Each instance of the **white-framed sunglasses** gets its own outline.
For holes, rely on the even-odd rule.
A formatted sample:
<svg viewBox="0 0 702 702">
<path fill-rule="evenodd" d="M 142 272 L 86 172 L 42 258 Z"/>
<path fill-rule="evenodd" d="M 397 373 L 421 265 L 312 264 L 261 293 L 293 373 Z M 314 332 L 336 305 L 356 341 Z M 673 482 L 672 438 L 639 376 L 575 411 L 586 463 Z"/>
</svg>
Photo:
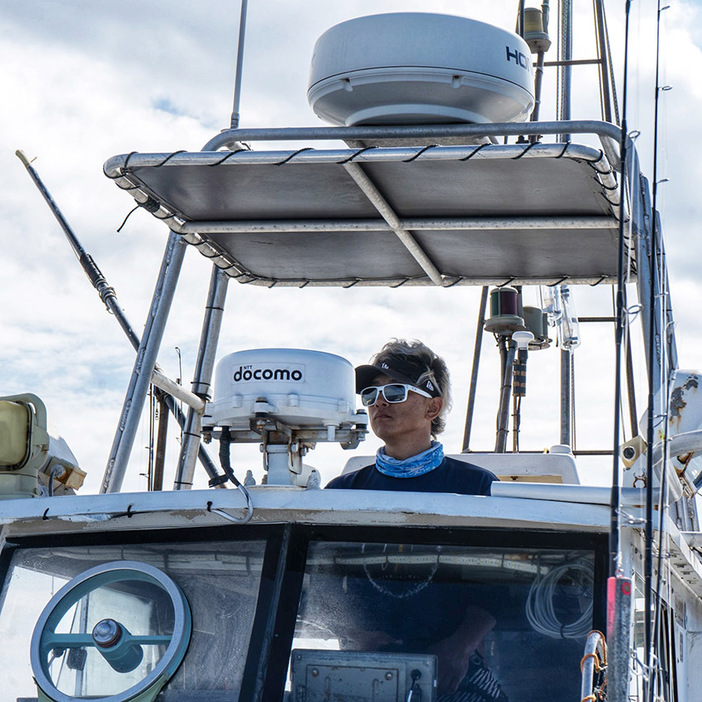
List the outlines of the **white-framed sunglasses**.
<svg viewBox="0 0 702 702">
<path fill-rule="evenodd" d="M 368 407 L 374 405 L 380 393 L 387 402 L 392 404 L 406 401 L 409 390 L 427 398 L 432 398 L 430 394 L 414 386 L 408 384 L 394 383 L 381 386 L 370 386 L 363 389 L 360 393 L 361 401 L 362 405 Z"/>
</svg>

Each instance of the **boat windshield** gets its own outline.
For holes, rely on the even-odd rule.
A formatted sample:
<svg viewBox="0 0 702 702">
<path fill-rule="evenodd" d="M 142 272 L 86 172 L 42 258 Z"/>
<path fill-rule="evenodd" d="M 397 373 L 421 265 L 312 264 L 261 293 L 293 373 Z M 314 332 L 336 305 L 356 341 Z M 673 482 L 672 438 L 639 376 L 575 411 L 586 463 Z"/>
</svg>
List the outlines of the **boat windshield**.
<svg viewBox="0 0 702 702">
<path fill-rule="evenodd" d="M 141 543 L 90 543 L 81 535 L 52 547 L 34 541 L 16 546 L 8 560 L 0 602 L 0 659 L 12 702 L 37 699 L 37 684 L 45 683 L 59 702 L 81 699 L 134 700 L 134 691 L 164 677 L 169 680 L 157 697 L 164 702 L 375 700 L 381 702 L 472 700 L 478 702 L 540 702 L 544 699 L 580 699 L 580 664 L 588 632 L 603 621 L 602 552 L 599 539 L 584 534 L 502 533 L 472 530 L 282 527 L 254 528 L 239 536 L 232 531 L 202 531 L 189 540 L 166 542 L 161 532 L 143 533 Z M 184 644 L 179 656 L 169 660 L 179 639 Z"/>
<path fill-rule="evenodd" d="M 436 665 L 438 690 L 422 689 L 422 699 L 465 699 L 527 702 L 548 699 L 579 699 L 580 681 L 579 666 L 586 638 L 593 625 L 594 555 L 592 551 L 375 543 L 316 542 L 310 545 L 291 658 L 289 689 L 296 689 L 292 699 L 323 700 L 325 691 L 356 696 L 347 699 L 373 699 L 372 686 L 400 686 L 388 699 L 406 699 L 411 686 L 428 680 Z M 375 660 L 375 672 L 368 670 Z"/>
<path fill-rule="evenodd" d="M 0 658 L 3 662 L 3 683 L 14 699 L 38 699 L 29 658 L 32 631 L 46 604 L 72 579 L 94 567 L 127 562 L 153 566 L 175 584 L 187 600 L 192 617 L 192 631 L 184 660 L 168 684 L 168 691 L 178 699 L 190 699 L 194 691 L 211 696 L 197 698 L 212 700 L 228 691 L 227 699 L 236 699 L 241 686 L 245 661 L 256 608 L 266 541 L 246 541 L 170 543 L 18 549 L 13 556 L 0 601 Z M 171 593 L 140 576 L 137 568 L 133 573 L 81 586 L 67 600 L 56 619 L 48 621 L 43 629 L 52 640 L 40 650 L 49 683 L 69 699 L 90 699 L 124 695 L 157 668 L 173 638 L 179 634 Z M 113 660 L 99 652 L 94 633 L 99 622 L 114 621 L 131 636 L 142 637 L 138 659 L 130 660 L 130 650 Z"/>
</svg>

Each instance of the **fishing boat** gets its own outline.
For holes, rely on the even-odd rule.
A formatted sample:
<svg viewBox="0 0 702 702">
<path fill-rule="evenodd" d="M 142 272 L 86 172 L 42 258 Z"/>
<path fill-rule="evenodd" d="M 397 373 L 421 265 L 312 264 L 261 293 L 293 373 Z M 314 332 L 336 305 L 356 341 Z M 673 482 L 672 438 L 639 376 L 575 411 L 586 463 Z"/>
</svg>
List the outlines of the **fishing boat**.
<svg viewBox="0 0 702 702">
<path fill-rule="evenodd" d="M 593 12 L 596 58 L 576 61 L 569 38 L 573 6 L 561 1 L 556 59 L 550 62 L 549 3 L 533 9 L 518 3 L 516 32 L 472 19 L 427 13 L 392 13 L 355 18 L 327 29 L 315 46 L 307 94 L 312 110 L 331 126 L 241 129 L 237 118 L 198 152 L 127 153 L 108 158 L 105 176 L 159 221 L 168 237 L 144 333 L 135 334 L 94 261 L 83 251 L 45 188 L 44 192 L 95 286 L 136 349 L 136 359 L 98 495 L 78 495 L 85 473 L 65 442 L 51 432 L 43 399 L 30 393 L 0 397 L 0 650 L 3 700 L 10 702 L 96 700 L 107 702 L 270 702 L 625 700 L 695 701 L 700 682 L 695 662 L 702 622 L 702 546 L 695 496 L 701 482 L 702 406 L 697 372 L 678 369 L 664 247 L 654 188 L 642 174 L 624 109 L 620 115 L 603 1 L 595 0 Z M 339 445 L 337 474 L 352 472 L 375 461 L 363 448 L 369 421 L 356 402 L 353 367 L 339 342 L 338 353 L 301 348 L 217 348 L 230 279 L 239 284 L 280 288 L 411 289 L 481 290 L 463 443 L 446 449 L 453 457 L 497 474 L 491 495 L 326 490 L 313 459 L 318 444 Z M 163 374 L 156 361 L 187 248 L 194 248 L 213 265 L 191 390 Z M 148 492 L 121 491 L 149 388 L 166 414 L 177 414 L 184 430 L 172 490 L 163 490 L 163 467 L 153 469 Z M 589 373 L 593 380 L 613 357 L 613 402 L 595 411 L 612 414 L 611 433 L 583 450 L 576 443 L 574 366 L 591 328 L 613 328 L 614 349 L 601 343 Z M 484 338 L 494 339 L 499 366 L 494 450 L 476 452 L 471 445 Z M 527 451 L 525 396 L 540 393 L 529 369 L 546 357 L 558 394 L 540 401 L 559 410 L 550 445 Z M 570 119 L 571 71 L 580 61 L 598 67 L 601 120 Z M 260 446 L 264 480 L 237 475 L 237 449 Z M 470 655 L 474 690 L 447 683 L 447 659 Z M 557 75 L 561 96 L 555 120 L 541 120 L 544 75 Z M 608 310 L 578 317 L 573 301 L 605 290 L 612 293 Z M 646 366 L 646 409 L 638 408 L 634 357 Z M 595 486 L 584 478 L 593 460 L 607 478 Z M 191 489 L 196 471 L 205 471 L 210 489 Z M 38 186 L 44 187 L 28 159 L 19 154 Z"/>
</svg>

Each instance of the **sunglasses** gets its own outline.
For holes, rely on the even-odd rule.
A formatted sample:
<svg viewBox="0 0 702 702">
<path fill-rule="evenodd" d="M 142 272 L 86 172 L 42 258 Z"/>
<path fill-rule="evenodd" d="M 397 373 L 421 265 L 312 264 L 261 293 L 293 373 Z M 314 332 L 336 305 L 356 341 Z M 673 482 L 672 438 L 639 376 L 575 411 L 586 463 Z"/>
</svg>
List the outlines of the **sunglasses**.
<svg viewBox="0 0 702 702">
<path fill-rule="evenodd" d="M 428 398 L 432 397 L 430 394 L 420 389 L 408 384 L 393 383 L 380 386 L 370 386 L 363 389 L 360 394 L 362 405 L 366 407 L 374 405 L 380 393 L 386 401 L 391 404 L 404 402 L 407 398 L 408 392 L 411 391 Z"/>
</svg>

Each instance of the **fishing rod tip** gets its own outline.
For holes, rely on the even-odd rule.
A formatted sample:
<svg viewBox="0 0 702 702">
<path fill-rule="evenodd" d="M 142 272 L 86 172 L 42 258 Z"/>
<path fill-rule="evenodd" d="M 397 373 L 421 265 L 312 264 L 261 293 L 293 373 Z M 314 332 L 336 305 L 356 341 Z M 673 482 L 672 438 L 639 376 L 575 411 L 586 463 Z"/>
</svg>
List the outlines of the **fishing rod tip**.
<svg viewBox="0 0 702 702">
<path fill-rule="evenodd" d="M 25 167 L 29 167 L 32 162 L 37 159 L 36 157 L 30 160 L 22 150 L 20 149 L 15 151 L 15 155 L 21 160 Z"/>
</svg>

